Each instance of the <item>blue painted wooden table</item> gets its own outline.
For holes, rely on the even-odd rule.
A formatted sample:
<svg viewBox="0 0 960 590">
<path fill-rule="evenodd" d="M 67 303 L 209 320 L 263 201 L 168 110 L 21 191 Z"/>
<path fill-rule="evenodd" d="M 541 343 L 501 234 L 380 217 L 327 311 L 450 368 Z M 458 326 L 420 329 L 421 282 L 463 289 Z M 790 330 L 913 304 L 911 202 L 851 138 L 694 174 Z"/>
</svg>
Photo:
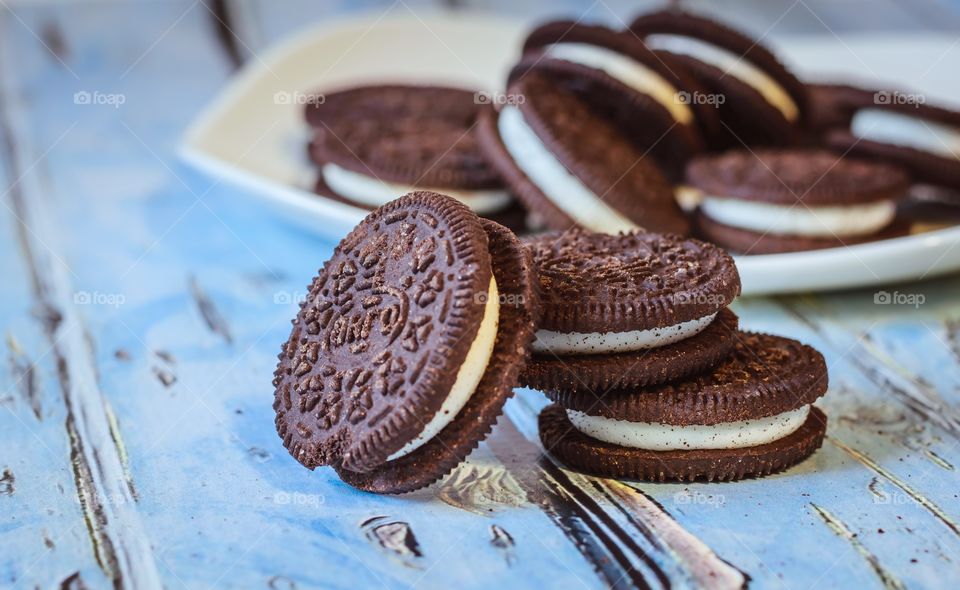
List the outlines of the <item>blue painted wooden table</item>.
<svg viewBox="0 0 960 590">
<path fill-rule="evenodd" d="M 957 587 L 960 579 L 960 276 L 891 287 L 924 298 L 922 305 L 874 305 L 873 290 L 738 301 L 736 309 L 746 327 L 791 335 L 819 347 L 829 362 L 832 388 L 821 404 L 830 416 L 827 441 L 813 458 L 779 476 L 733 484 L 653 485 L 597 479 L 566 470 L 540 451 L 534 417 L 545 401 L 535 392 L 519 391 L 491 438 L 443 483 L 406 497 L 376 497 L 347 488 L 330 470 L 306 471 L 286 454 L 272 427 L 270 376 L 298 296 L 333 246 L 281 223 L 228 186 L 179 165 L 172 152 L 185 126 L 245 58 L 309 21 L 379 3 L 236 1 L 225 12 L 201 1 L 15 4 L 0 2 L 0 311 L 7 361 L 0 375 L 0 588 L 193 588 L 516 587 L 520 588 L 679 587 Z M 826 2 L 808 2 L 786 19 L 764 2 L 741 7 L 747 24 L 791 32 L 825 16 L 836 30 L 856 29 L 864 20 L 832 12 Z M 872 8 L 873 17 L 900 28 L 956 30 L 956 15 L 925 1 L 907 11 L 891 3 Z M 482 1 L 478 4 L 523 16 L 544 13 L 530 2 Z M 600 8 L 626 16 L 637 8 L 633 2 L 609 2 Z M 100 97 L 86 105 L 73 99 L 78 92 Z M 401 3 L 416 10 L 429 2 Z"/>
</svg>

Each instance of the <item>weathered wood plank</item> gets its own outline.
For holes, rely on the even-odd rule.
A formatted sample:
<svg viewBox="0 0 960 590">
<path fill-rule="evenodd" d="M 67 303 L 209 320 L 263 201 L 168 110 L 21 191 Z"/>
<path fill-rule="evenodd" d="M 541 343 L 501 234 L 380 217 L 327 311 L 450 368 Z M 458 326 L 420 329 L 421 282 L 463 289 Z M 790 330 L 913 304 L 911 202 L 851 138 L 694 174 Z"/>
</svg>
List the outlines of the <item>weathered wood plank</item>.
<svg viewBox="0 0 960 590">
<path fill-rule="evenodd" d="M 146 588 L 160 588 L 149 544 L 133 505 L 132 489 L 124 473 L 123 462 L 108 410 L 97 385 L 96 371 L 89 352 L 93 339 L 80 319 L 75 305 L 82 295 L 71 288 L 71 275 L 77 276 L 63 256 L 53 219 L 49 216 L 44 172 L 48 170 L 45 159 L 75 127 L 75 123 L 65 122 L 58 136 L 37 146 L 23 127 L 26 104 L 19 92 L 23 88 L 13 79 L 12 64 L 6 61 L 3 65 L 4 87 L 8 92 L 3 104 L 4 127 L 9 136 L 9 170 L 17 179 L 8 191 L 11 216 L 17 221 L 16 230 L 25 262 L 37 316 L 47 341 L 47 349 L 56 368 L 55 378 L 65 415 L 64 422 L 74 486 L 97 565 L 115 588 L 129 585 Z M 62 65 L 65 50 L 54 23 L 46 23 L 47 39 L 57 39 L 54 48 L 40 40 L 40 45 Z M 19 24 L 33 36 L 32 29 L 20 19 Z M 35 405 L 35 415 L 42 416 Z"/>
<path fill-rule="evenodd" d="M 332 246 L 277 223 L 233 189 L 176 164 L 171 151 L 190 117 L 216 92 L 234 66 L 237 50 L 226 47 L 221 24 L 204 7 L 186 1 L 132 6 L 119 4 L 17 9 L 54 54 L 17 22 L 4 23 L 2 46 L 18 48 L 15 61 L 4 50 L 4 96 L 17 100 L 14 142 L 38 151 L 76 121 L 76 126 L 27 178 L 31 209 L 73 273 L 43 261 L 42 279 L 56 278 L 51 299 L 80 334 L 63 354 L 72 373 L 77 366 L 102 447 L 111 454 L 113 483 L 141 530 L 130 535 L 143 542 L 166 587 L 354 587 L 358 586 L 693 587 L 710 578 L 734 586 L 748 575 L 753 586 L 935 586 L 957 571 L 957 452 L 949 418 L 957 405 L 956 302 L 957 278 L 922 284 L 932 303 L 918 316 L 869 305 L 871 292 L 740 302 L 744 325 L 800 337 L 825 350 L 835 385 L 823 404 L 831 417 L 828 443 L 813 459 L 781 476 L 737 484 L 623 485 L 578 475 L 541 456 L 534 419 L 544 400 L 535 392 L 520 392 L 490 441 L 442 485 L 404 498 L 379 498 L 350 490 L 329 470 L 305 471 L 284 453 L 271 427 L 269 376 L 295 300 Z M 19 576 L 43 544 L 45 528 L 84 521 L 70 465 L 64 398 L 53 357 L 41 357 L 51 337 L 25 311 L 35 298 L 30 288 L 3 286 L 0 295 L 18 344 L 11 347 L 10 384 L 34 371 L 41 395 L 20 388 L 13 402 L 14 417 L 32 425 L 56 454 L 27 446 L 17 424 L 0 429 L 0 506 L 14 498 L 17 522 L 0 535 L 0 575 Z M 350 10 L 347 5 L 293 10 L 305 4 L 244 3 L 237 35 L 252 51 L 312 18 Z M 94 565 L 93 545 L 83 528 L 42 556 L 43 571 L 23 578 L 48 588 L 78 570 L 89 587 L 107 586 L 112 575 Z M 118 108 L 70 103 L 74 91 L 120 94 L 126 101 Z M 13 276 L 31 276 L 16 258 L 2 262 Z M 14 226 L 0 230 L 0 246 L 16 245 Z M 64 486 L 65 494 L 42 489 L 51 480 Z M 88 293 L 88 305 L 72 300 L 72 293 Z M 28 532 L 35 546 L 14 542 Z M 6 476 L 8 448 L 16 461 Z M 109 406 L 92 403 L 101 391 Z M 50 505 L 63 514 L 43 516 Z"/>
<path fill-rule="evenodd" d="M 134 507 L 146 525 L 155 560 L 166 585 L 248 587 L 252 580 L 296 580 L 299 586 L 409 585 L 416 582 L 451 583 L 474 587 L 488 582 L 545 585 L 558 570 L 572 571 L 569 588 L 595 577 L 570 544 L 552 539 L 553 524 L 534 507 L 502 512 L 500 502 L 490 502 L 481 515 L 454 504 L 464 491 L 441 488 L 410 499 L 374 498 L 346 488 L 328 469 L 312 474 L 296 465 L 281 448 L 271 425 L 269 375 L 297 296 L 331 247 L 281 225 L 261 223 L 265 213 L 256 207 L 235 208 L 236 192 L 175 165 L 171 148 L 185 125 L 230 70 L 203 12 L 182 17 L 186 3 L 153 5 L 152 28 L 92 39 L 90 32 L 111 25 L 119 31 L 132 13 L 113 5 L 73 12 L 62 37 L 73 53 L 110 56 L 84 66 L 67 61 L 85 79 L 113 81 L 109 91 L 123 94 L 127 101 L 117 110 L 68 109 L 83 137 L 111 136 L 102 156 L 116 159 L 133 183 L 105 185 L 83 142 L 69 143 L 54 164 L 57 179 L 71 178 L 70 187 L 53 186 L 57 220 L 71 219 L 62 236 L 65 251 L 84 253 L 71 259 L 76 289 L 95 295 L 114 296 L 115 305 L 87 305 L 80 310 L 91 332 L 97 334 L 96 360 L 102 389 L 111 402 L 138 498 Z M 22 91 L 62 97 L 76 82 L 46 66 L 20 70 Z M 41 140 L 48 130 L 40 121 L 53 99 L 42 99 L 22 116 Z M 158 112 L 154 95 L 178 84 L 177 99 Z M 109 236 L 110 251 L 82 248 L 94 236 Z M 495 474 L 503 468 L 483 466 L 481 453 L 464 469 Z M 186 62 L 180 57 L 184 47 L 207 49 Z M 513 540 L 507 557 L 502 530 Z M 468 560 L 478 564 L 477 570 L 461 567 Z M 448 502 L 430 501 L 446 495 Z"/>
</svg>

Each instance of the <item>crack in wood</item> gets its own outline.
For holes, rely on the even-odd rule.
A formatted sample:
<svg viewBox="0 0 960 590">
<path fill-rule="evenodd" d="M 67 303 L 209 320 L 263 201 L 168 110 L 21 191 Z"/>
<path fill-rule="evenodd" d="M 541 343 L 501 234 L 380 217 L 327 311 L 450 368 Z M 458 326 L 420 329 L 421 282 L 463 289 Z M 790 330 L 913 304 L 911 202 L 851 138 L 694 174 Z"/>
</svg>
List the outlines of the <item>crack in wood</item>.
<svg viewBox="0 0 960 590">
<path fill-rule="evenodd" d="M 123 588 L 122 575 L 119 570 L 115 550 L 112 539 L 105 531 L 108 521 L 101 497 L 97 491 L 89 464 L 84 458 L 83 444 L 77 432 L 73 416 L 68 413 L 66 425 L 70 446 L 70 458 L 74 481 L 90 541 L 94 552 L 94 556 L 100 568 L 108 578 L 112 580 L 114 588 Z"/>
<path fill-rule="evenodd" d="M 177 382 L 177 376 L 171 371 L 161 367 L 153 366 L 152 371 L 157 379 L 165 388 L 169 388 Z"/>
<path fill-rule="evenodd" d="M 62 580 L 59 586 L 60 590 L 87 590 L 87 587 L 83 580 L 79 571 L 77 571 Z"/>
<path fill-rule="evenodd" d="M 949 319 L 944 321 L 947 342 L 955 359 L 960 363 L 960 319 Z"/>
<path fill-rule="evenodd" d="M 364 532 L 367 539 L 382 550 L 389 556 L 405 566 L 417 569 L 423 569 L 419 561 L 424 555 L 411 526 L 407 522 L 398 520 L 390 520 L 385 514 L 369 518 L 360 523 L 360 527 Z"/>
<path fill-rule="evenodd" d="M 869 333 L 864 333 L 851 347 L 839 346 L 823 327 L 821 323 L 803 314 L 794 302 L 780 301 L 780 307 L 793 317 L 808 327 L 825 341 L 835 350 L 845 351 L 843 357 L 869 380 L 879 387 L 888 391 L 906 407 L 920 417 L 936 424 L 955 436 L 960 437 L 960 413 L 944 400 L 932 385 L 921 376 L 910 371 L 877 347 Z"/>
<path fill-rule="evenodd" d="M 609 499 L 611 504 L 620 510 L 623 516 L 646 537 L 652 545 L 662 551 L 672 554 L 689 577 L 694 587 L 704 587 L 734 590 L 747 588 L 750 578 L 748 574 L 720 557 L 709 547 L 698 538 L 684 529 L 661 504 L 639 489 L 616 480 L 592 479 L 594 486 Z"/>
<path fill-rule="evenodd" d="M 491 545 L 502 550 L 506 550 L 515 546 L 515 542 L 512 536 L 504 529 L 498 525 L 492 523 L 489 528 L 491 537 L 490 540 Z"/>
<path fill-rule="evenodd" d="M 229 327 L 212 300 L 200 286 L 195 276 L 189 276 L 189 286 L 190 292 L 206 325 L 210 331 L 222 337 L 228 345 L 232 344 L 233 340 Z"/>
<path fill-rule="evenodd" d="M 954 471 L 955 469 L 954 465 L 939 455 L 935 452 L 929 449 L 924 449 L 923 452 L 926 457 L 932 462 L 939 467 L 945 470 L 950 471 Z"/>
<path fill-rule="evenodd" d="M 110 403 L 104 400 L 104 409 L 107 416 L 111 437 L 119 455 L 127 486 L 134 501 L 139 501 L 139 494 L 135 485 L 130 468 L 129 459 L 125 443 L 122 437 L 119 423 Z"/>
<path fill-rule="evenodd" d="M 894 575 L 883 566 L 880 561 L 858 538 L 857 534 L 853 533 L 843 522 L 826 509 L 814 503 L 809 503 L 812 508 L 834 534 L 843 539 L 861 556 L 865 559 L 884 587 L 889 590 L 905 590 L 906 586 Z"/>
<path fill-rule="evenodd" d="M 268 579 L 267 585 L 270 590 L 297 590 L 297 585 L 293 580 L 283 575 L 275 575 Z"/>
<path fill-rule="evenodd" d="M 826 440 L 846 453 L 884 479 L 899 488 L 918 504 L 931 513 L 935 518 L 941 522 L 955 535 L 960 537 L 960 526 L 941 508 L 935 503 L 862 452 L 849 446 L 832 436 L 826 436 Z M 871 486 L 871 490 L 876 495 L 875 489 Z"/>
<path fill-rule="evenodd" d="M 65 39 L 59 24 L 54 22 L 48 22 L 42 27 L 40 36 L 43 43 L 50 52 L 57 58 L 62 61 L 69 59 L 69 49 L 65 41 Z"/>
<path fill-rule="evenodd" d="M 234 70 L 243 65 L 243 51 L 234 31 L 237 27 L 229 5 L 229 0 L 213 0 L 210 4 L 208 10 L 212 18 L 216 33 L 216 38 Z"/>
<path fill-rule="evenodd" d="M 868 485 L 868 489 L 875 498 L 882 501 L 886 500 L 888 496 L 885 491 L 881 489 L 881 483 L 879 477 L 875 476 L 871 478 L 871 480 Z"/>
<path fill-rule="evenodd" d="M 507 566 L 512 566 L 516 560 L 514 549 L 516 544 L 514 539 L 510 533 L 503 528 L 496 524 L 491 524 L 489 528 L 490 536 L 490 544 L 502 554 Z"/>
<path fill-rule="evenodd" d="M 865 356 L 878 362 L 870 364 L 858 354 L 852 356 L 853 363 L 870 379 L 879 385 L 888 387 L 909 408 L 922 417 L 939 425 L 955 436 L 960 436 L 960 414 L 941 397 L 934 386 L 921 376 L 910 371 L 877 347 L 868 333 L 859 341 L 859 347 L 866 352 Z M 895 383 L 895 378 L 904 381 L 903 385 Z"/>
<path fill-rule="evenodd" d="M 499 420 L 497 430 L 486 443 L 525 491 L 532 502 L 544 512 L 587 561 L 608 588 L 668 588 L 672 585 L 665 573 L 650 556 L 596 501 L 569 479 L 565 472 L 520 433 L 511 419 L 505 415 Z M 530 465 L 521 471 L 508 468 L 513 464 Z"/>
<path fill-rule="evenodd" d="M 13 334 L 7 334 L 7 344 L 9 352 L 9 360 L 12 376 L 23 399 L 38 421 L 42 421 L 42 404 L 41 391 L 37 377 L 35 364 L 24 352 Z"/>
<path fill-rule="evenodd" d="M 0 476 L 0 495 L 12 496 L 15 492 L 15 476 L 11 469 L 5 468 Z"/>
<path fill-rule="evenodd" d="M 164 350 L 155 350 L 154 353 L 157 357 L 164 361 L 167 364 L 172 366 L 176 364 L 176 359 L 173 354 L 168 351 Z"/>
</svg>

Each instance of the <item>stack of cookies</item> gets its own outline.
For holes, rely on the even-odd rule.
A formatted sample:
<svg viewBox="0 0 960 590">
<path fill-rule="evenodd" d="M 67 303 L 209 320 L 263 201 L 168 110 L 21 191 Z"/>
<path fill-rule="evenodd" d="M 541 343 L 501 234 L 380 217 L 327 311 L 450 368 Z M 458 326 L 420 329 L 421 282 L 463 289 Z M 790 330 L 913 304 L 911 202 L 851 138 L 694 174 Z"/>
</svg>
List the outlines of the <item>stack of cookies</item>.
<svg viewBox="0 0 960 590">
<path fill-rule="evenodd" d="M 819 352 L 788 338 L 739 332 L 736 317 L 726 306 L 739 294 L 740 280 L 731 257 L 717 247 L 695 240 L 645 232 L 612 236 L 573 230 L 559 234 L 547 234 L 528 241 L 539 277 L 543 314 L 533 345 L 533 355 L 521 375 L 521 384 L 542 390 L 554 403 L 540 414 L 540 433 L 544 448 L 572 467 L 596 475 L 647 480 L 730 480 L 769 474 L 799 462 L 821 446 L 826 417 L 811 405 L 827 388 L 826 366 Z"/>
<path fill-rule="evenodd" d="M 362 209 L 373 210 L 406 193 L 417 190 L 441 192 L 458 200 L 480 216 L 494 220 L 515 230 L 523 228 L 526 215 L 480 151 L 474 130 L 481 112 L 491 107 L 480 103 L 474 91 L 451 87 L 386 84 L 354 87 L 325 93 L 322 100 L 307 104 L 304 115 L 313 132 L 307 153 L 320 172 L 314 191 L 323 197 Z"/>
</svg>

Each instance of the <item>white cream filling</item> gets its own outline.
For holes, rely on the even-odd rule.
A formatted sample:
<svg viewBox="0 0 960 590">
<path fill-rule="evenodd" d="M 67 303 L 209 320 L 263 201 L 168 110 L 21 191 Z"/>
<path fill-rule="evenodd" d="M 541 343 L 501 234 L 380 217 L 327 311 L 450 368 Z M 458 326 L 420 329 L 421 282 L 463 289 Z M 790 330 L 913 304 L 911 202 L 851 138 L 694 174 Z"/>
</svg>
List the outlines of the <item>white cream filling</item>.
<svg viewBox="0 0 960 590">
<path fill-rule="evenodd" d="M 563 42 L 548 46 L 544 52 L 547 57 L 575 63 L 600 70 L 631 88 L 648 95 L 665 107 L 675 120 L 683 124 L 692 125 L 695 117 L 689 106 L 678 101 L 678 90 L 663 77 L 643 64 L 620 53 L 598 46 L 585 43 L 571 43 Z"/>
<path fill-rule="evenodd" d="M 402 457 L 414 451 L 438 434 L 453 421 L 467 403 L 479 384 L 485 372 L 493 351 L 498 331 L 500 306 L 498 289 L 495 279 L 491 276 L 482 321 L 463 363 L 459 369 L 453 386 L 439 410 L 424 427 L 418 436 L 407 443 L 399 450 L 388 457 L 389 462 Z"/>
<path fill-rule="evenodd" d="M 861 139 L 907 147 L 931 153 L 949 159 L 960 159 L 960 129 L 905 114 L 877 109 L 862 109 L 855 114 L 851 123 L 851 131 L 854 136 Z"/>
<path fill-rule="evenodd" d="M 682 184 L 677 184 L 674 189 L 675 200 L 684 212 L 691 212 L 701 203 L 703 196 L 703 192 L 693 186 Z"/>
<path fill-rule="evenodd" d="M 722 423 L 714 425 L 695 425 L 679 426 L 657 423 L 630 422 L 586 414 L 578 411 L 567 409 L 566 413 L 574 427 L 585 435 L 601 441 L 620 446 L 655 451 L 710 449 L 732 449 L 758 446 L 784 438 L 799 429 L 807 419 L 811 406 L 807 405 L 800 408 L 764 418 Z"/>
<path fill-rule="evenodd" d="M 379 207 L 403 195 L 416 190 L 426 190 L 450 196 L 466 205 L 473 211 L 479 214 L 489 214 L 503 209 L 511 203 L 511 196 L 505 190 L 455 190 L 443 188 L 434 188 L 416 187 L 386 182 L 367 175 L 354 172 L 328 162 L 322 166 L 321 171 L 324 181 L 330 189 L 342 196 L 358 203 L 372 207 Z"/>
<path fill-rule="evenodd" d="M 513 106 L 504 106 L 498 119 L 498 129 L 504 145 L 517 166 L 554 204 L 581 226 L 592 231 L 613 234 L 638 230 L 638 226 L 609 206 L 566 169 L 543 144 L 532 129 L 527 125 L 520 110 Z"/>
<path fill-rule="evenodd" d="M 620 332 L 567 333 L 544 330 L 538 330 L 531 349 L 536 352 L 549 352 L 557 354 L 597 354 L 616 353 L 649 349 L 668 345 L 693 336 L 705 329 L 714 320 L 716 313 L 704 317 L 661 328 Z"/>
<path fill-rule="evenodd" d="M 787 91 L 768 74 L 737 54 L 702 40 L 682 35 L 664 34 L 656 34 L 645 37 L 645 41 L 651 48 L 689 56 L 718 68 L 726 74 L 731 75 L 753 88 L 768 102 L 783 114 L 788 121 L 796 121 L 799 115 L 798 107 Z"/>
<path fill-rule="evenodd" d="M 700 205 L 704 214 L 713 220 L 723 224 L 762 233 L 816 237 L 835 237 L 867 235 L 881 230 L 893 221 L 896 213 L 896 205 L 892 200 L 865 204 L 837 206 L 792 206 L 710 196 L 706 196 Z"/>
</svg>

